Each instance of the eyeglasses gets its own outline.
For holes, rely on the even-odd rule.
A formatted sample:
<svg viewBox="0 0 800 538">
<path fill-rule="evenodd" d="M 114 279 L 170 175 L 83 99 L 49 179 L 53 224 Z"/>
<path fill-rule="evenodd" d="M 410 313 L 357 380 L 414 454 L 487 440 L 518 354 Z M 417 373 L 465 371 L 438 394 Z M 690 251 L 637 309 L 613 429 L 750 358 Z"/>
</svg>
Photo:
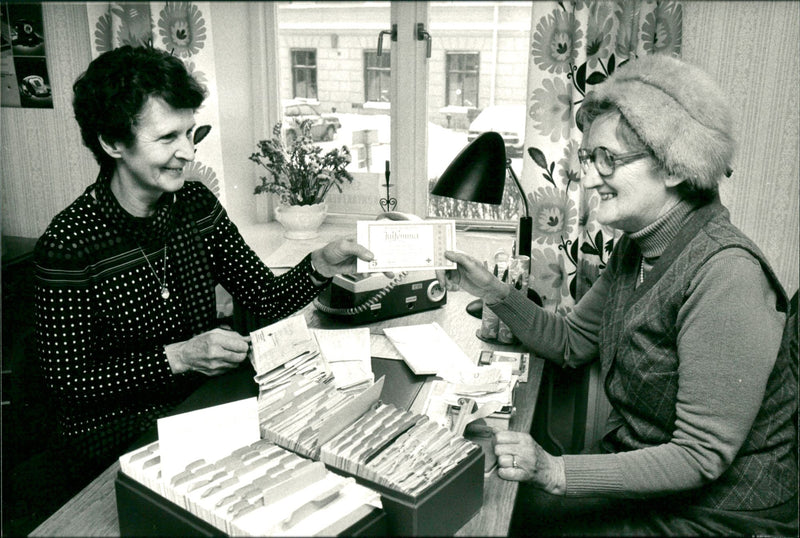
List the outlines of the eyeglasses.
<svg viewBox="0 0 800 538">
<path fill-rule="evenodd" d="M 607 177 L 611 175 L 615 172 L 616 165 L 625 164 L 641 159 L 649 155 L 649 152 L 645 151 L 633 152 L 616 156 L 603 146 L 599 146 L 590 151 L 581 147 L 578 151 L 578 157 L 583 173 L 587 174 L 589 170 L 589 161 L 593 162 L 596 169 L 601 177 Z"/>
</svg>

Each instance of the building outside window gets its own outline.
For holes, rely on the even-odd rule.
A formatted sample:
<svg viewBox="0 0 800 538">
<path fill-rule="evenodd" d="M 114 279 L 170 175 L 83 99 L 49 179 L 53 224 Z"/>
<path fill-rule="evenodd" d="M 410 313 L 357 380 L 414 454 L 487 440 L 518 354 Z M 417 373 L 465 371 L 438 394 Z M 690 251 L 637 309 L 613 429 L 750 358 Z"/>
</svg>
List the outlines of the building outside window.
<svg viewBox="0 0 800 538">
<path fill-rule="evenodd" d="M 447 106 L 478 107 L 479 70 L 480 58 L 478 52 L 447 52 L 446 57 L 446 67 L 447 73 L 446 84 Z"/>
<path fill-rule="evenodd" d="M 386 51 L 382 51 L 382 55 L 378 56 L 376 51 L 365 51 L 364 55 L 365 61 L 364 60 L 365 71 L 364 75 L 365 85 L 365 101 L 370 102 L 391 102 L 390 97 L 390 53 Z"/>
<path fill-rule="evenodd" d="M 313 99 L 317 100 L 317 77 L 316 50 L 292 50 L 291 53 L 293 84 L 293 93 L 295 98 Z"/>
<path fill-rule="evenodd" d="M 354 156 L 348 169 L 356 180 L 342 191 L 328 194 L 329 213 L 337 218 L 369 218 L 382 208 L 376 200 L 396 196 L 397 210 L 434 218 L 446 218 L 498 228 L 499 223 L 514 228 L 520 206 L 514 182 L 507 181 L 508 191 L 499 207 L 430 196 L 430 187 L 470 139 L 477 117 L 486 110 L 489 117 L 511 105 L 525 108 L 532 2 L 519 0 L 401 1 L 308 1 L 263 3 L 276 9 L 267 35 L 276 34 L 278 43 L 275 56 L 267 60 L 278 66 L 279 76 L 268 80 L 285 106 L 291 101 L 308 96 L 321 116 L 335 116 L 342 126 L 332 133 L 332 140 L 314 140 L 325 151 L 347 145 Z M 396 41 L 383 34 L 395 24 L 402 26 L 423 21 L 432 38 L 429 44 L 420 42 L 411 32 L 399 30 Z M 501 132 L 520 130 L 524 138 L 524 120 L 519 113 L 501 114 L 500 123 L 487 128 Z M 514 152 L 507 154 L 517 175 L 521 175 L 524 155 Z M 390 189 L 386 187 L 385 170 L 391 169 Z M 377 56 L 377 43 L 382 35 L 382 56 Z M 314 88 L 307 93 L 298 80 Z M 306 77 L 298 76 L 299 70 L 311 71 Z M 304 58 L 298 53 L 314 53 Z"/>
</svg>

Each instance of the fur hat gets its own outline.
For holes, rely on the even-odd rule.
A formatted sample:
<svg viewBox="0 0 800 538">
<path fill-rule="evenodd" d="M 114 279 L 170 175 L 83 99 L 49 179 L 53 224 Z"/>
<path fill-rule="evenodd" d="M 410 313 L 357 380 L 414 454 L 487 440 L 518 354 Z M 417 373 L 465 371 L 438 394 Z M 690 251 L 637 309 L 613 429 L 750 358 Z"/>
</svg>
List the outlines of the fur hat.
<svg viewBox="0 0 800 538">
<path fill-rule="evenodd" d="M 735 146 L 732 134 L 732 119 L 726 96 L 712 78 L 700 69 L 677 58 L 662 54 L 651 54 L 628 62 L 620 67 L 604 82 L 593 91 L 587 93 L 577 119 L 580 128 L 592 108 L 603 104 L 612 103 L 669 173 L 685 180 L 699 190 L 715 190 L 723 174 L 730 175 L 730 166 Z"/>
</svg>

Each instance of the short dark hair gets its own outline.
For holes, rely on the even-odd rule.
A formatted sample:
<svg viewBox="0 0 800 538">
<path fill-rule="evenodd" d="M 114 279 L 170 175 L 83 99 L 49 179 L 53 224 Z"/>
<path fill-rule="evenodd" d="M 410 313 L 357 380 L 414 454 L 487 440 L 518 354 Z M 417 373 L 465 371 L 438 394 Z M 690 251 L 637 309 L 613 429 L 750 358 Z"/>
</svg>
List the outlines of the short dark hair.
<svg viewBox="0 0 800 538">
<path fill-rule="evenodd" d="M 81 131 L 83 142 L 92 152 L 102 171 L 111 171 L 115 162 L 103 149 L 97 137 L 102 136 L 107 142 L 121 142 L 126 145 L 132 144 L 134 139 L 133 129 L 144 105 L 150 97 L 159 97 L 175 109 L 198 109 L 206 96 L 206 91 L 187 70 L 182 61 L 169 53 L 149 46 L 135 47 L 126 45 L 102 54 L 92 61 L 85 72 L 78 77 L 73 86 L 73 110 Z"/>
</svg>

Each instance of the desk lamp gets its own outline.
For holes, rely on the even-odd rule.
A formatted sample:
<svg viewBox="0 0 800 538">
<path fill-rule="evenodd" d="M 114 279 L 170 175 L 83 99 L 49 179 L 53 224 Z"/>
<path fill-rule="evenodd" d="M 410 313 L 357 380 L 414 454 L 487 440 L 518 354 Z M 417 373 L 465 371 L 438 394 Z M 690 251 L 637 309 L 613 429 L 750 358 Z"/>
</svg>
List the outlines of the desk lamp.
<svg viewBox="0 0 800 538">
<path fill-rule="evenodd" d="M 441 175 L 431 193 L 437 195 L 474 202 L 498 205 L 502 202 L 506 173 L 510 175 L 520 193 L 526 214 L 520 219 L 517 231 L 517 255 L 531 256 L 532 224 L 526 197 L 517 177 L 510 165 L 511 161 L 506 157 L 505 144 L 501 135 L 497 132 L 489 131 L 481 134 L 461 151 Z M 467 305 L 467 312 L 479 319 L 482 315 L 482 301 L 478 299 Z"/>
</svg>

